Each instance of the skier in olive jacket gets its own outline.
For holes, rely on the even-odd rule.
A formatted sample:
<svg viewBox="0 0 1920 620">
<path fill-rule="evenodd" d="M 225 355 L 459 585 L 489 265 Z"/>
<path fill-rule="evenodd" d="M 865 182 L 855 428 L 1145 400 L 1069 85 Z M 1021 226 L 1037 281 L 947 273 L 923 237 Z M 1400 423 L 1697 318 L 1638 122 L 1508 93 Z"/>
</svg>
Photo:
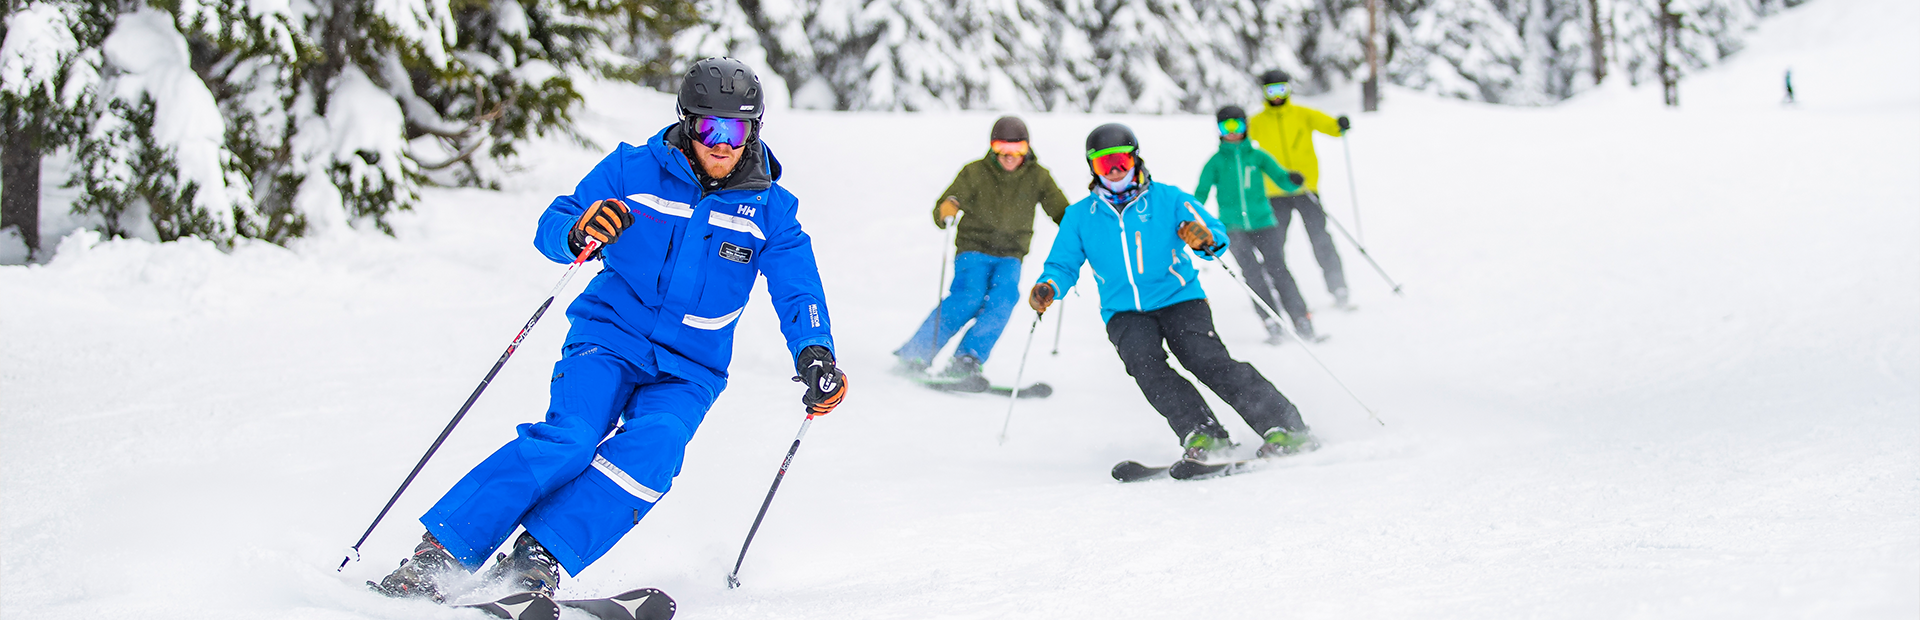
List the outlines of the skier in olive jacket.
<svg viewBox="0 0 1920 620">
<path fill-rule="evenodd" d="M 1230 251 L 1242 270 L 1242 276 L 1250 287 L 1266 300 L 1268 306 L 1282 309 L 1289 315 L 1298 335 L 1309 340 L 1316 339 L 1310 317 L 1296 283 L 1285 265 L 1283 253 L 1284 230 L 1276 225 L 1274 210 L 1265 197 L 1265 185 L 1258 180 L 1264 177 L 1285 191 L 1299 190 L 1303 177 L 1300 173 L 1286 171 L 1267 153 L 1254 148 L 1246 138 L 1248 116 L 1239 106 L 1225 106 L 1215 115 L 1220 138 L 1219 149 L 1202 170 L 1194 195 L 1203 204 L 1216 184 L 1220 187 L 1217 213 L 1227 230 Z M 1265 309 L 1256 302 L 1255 309 L 1268 331 L 1270 344 L 1280 344 L 1283 333 L 1278 317 L 1270 317 Z"/>
<path fill-rule="evenodd" d="M 1294 210 L 1299 212 L 1317 261 L 1322 268 L 1328 290 L 1335 298 L 1335 306 L 1348 308 L 1348 291 L 1341 260 L 1326 229 L 1327 217 L 1317 193 L 1318 163 L 1313 141 L 1314 131 L 1339 138 L 1351 127 L 1346 116 L 1334 118 L 1316 110 L 1290 103 L 1291 76 L 1284 71 L 1270 70 L 1261 75 L 1266 101 L 1266 109 L 1249 120 L 1249 136 L 1276 159 L 1281 166 L 1300 173 L 1305 179 L 1299 188 L 1288 190 L 1269 180 L 1265 190 L 1278 222 L 1280 237 L 1283 243 Z"/>
<path fill-rule="evenodd" d="M 983 158 L 965 165 L 931 212 L 936 226 L 945 229 L 958 218 L 953 280 L 948 294 L 909 340 L 896 353 L 899 373 L 917 377 L 926 371 L 936 353 L 971 320 L 973 324 L 957 346 L 948 368 L 942 374 L 952 379 L 976 380 L 1018 302 L 1021 261 L 1029 250 L 1036 203 L 1057 225 L 1069 204 L 1048 169 L 1040 165 L 1030 146 L 1026 124 L 1016 116 L 998 118 L 990 134 L 990 152 Z"/>
</svg>

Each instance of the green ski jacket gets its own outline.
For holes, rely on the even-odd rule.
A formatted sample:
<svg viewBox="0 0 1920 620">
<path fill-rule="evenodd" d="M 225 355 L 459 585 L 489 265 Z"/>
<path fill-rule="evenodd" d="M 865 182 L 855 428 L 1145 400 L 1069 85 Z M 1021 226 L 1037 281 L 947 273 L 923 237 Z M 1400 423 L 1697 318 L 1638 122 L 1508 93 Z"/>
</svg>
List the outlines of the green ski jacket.
<svg viewBox="0 0 1920 620">
<path fill-rule="evenodd" d="M 1288 173 L 1267 153 L 1252 146 L 1252 141 L 1229 142 L 1222 140 L 1217 151 L 1202 170 L 1194 195 L 1203 205 L 1215 184 L 1220 187 L 1218 217 L 1229 231 L 1257 230 L 1274 226 L 1276 221 L 1266 195 L 1266 185 L 1260 181 L 1262 174 L 1285 191 L 1291 192 L 1301 187 L 1291 181 Z"/>
<path fill-rule="evenodd" d="M 958 201 L 962 215 L 957 225 L 956 253 L 979 252 L 994 256 L 1022 258 L 1028 253 L 1033 230 L 1033 208 L 1037 203 L 1056 224 L 1060 222 L 1069 203 L 1048 170 L 1039 164 L 1035 155 L 1030 152 L 1023 163 L 1010 172 L 1001 167 L 995 154 L 990 151 L 985 157 L 964 166 L 951 185 L 936 200 L 931 213 L 936 226 L 946 228 L 939 216 L 939 203 L 950 197 Z"/>
</svg>

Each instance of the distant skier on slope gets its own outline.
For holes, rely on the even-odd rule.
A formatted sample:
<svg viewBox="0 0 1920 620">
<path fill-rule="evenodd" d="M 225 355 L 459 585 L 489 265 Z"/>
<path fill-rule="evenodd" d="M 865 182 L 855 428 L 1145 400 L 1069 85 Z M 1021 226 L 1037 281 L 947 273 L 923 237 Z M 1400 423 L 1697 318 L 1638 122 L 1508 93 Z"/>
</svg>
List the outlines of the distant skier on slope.
<svg viewBox="0 0 1920 620">
<path fill-rule="evenodd" d="M 443 599 L 445 578 L 478 569 L 522 525 L 525 529 L 488 575 L 524 590 L 554 593 L 563 571 L 575 576 L 607 552 L 670 490 L 694 431 L 726 384 L 735 327 L 758 275 L 763 273 L 799 377 L 808 387 L 802 401 L 810 413 L 827 414 L 846 396 L 845 376 L 835 365 L 829 315 L 809 237 L 796 219 L 797 199 L 777 183 L 782 167 L 760 140 L 763 95 L 752 69 L 732 58 L 710 58 L 696 62 L 682 81 L 677 106 L 681 119 L 639 146 L 622 144 L 582 179 L 573 194 L 556 198 L 541 217 L 533 243 L 546 257 L 567 264 L 594 239 L 605 267 L 567 310 L 572 327 L 551 381 L 551 402 L 544 422 L 519 425 L 518 436 L 469 471 L 420 520 L 427 531 L 409 559 L 377 585 L 389 595 Z"/>
<path fill-rule="evenodd" d="M 984 158 L 966 164 L 935 205 L 932 214 L 936 226 L 945 229 L 958 219 L 953 278 L 948 294 L 906 343 L 896 351 L 898 373 L 920 378 L 945 343 L 972 320 L 942 376 L 946 379 L 984 381 L 976 379 L 1007 323 L 1018 300 L 1021 262 L 1029 251 L 1036 203 L 1058 225 L 1068 203 L 1048 169 L 1040 165 L 1030 146 L 1028 130 L 1021 118 L 1006 116 L 996 120 L 990 134 L 990 150 Z"/>
<path fill-rule="evenodd" d="M 1340 257 L 1327 230 L 1327 216 L 1317 194 L 1318 164 L 1312 135 L 1315 131 L 1337 137 L 1342 136 L 1350 127 L 1350 120 L 1343 115 L 1336 119 L 1316 110 L 1290 103 L 1291 76 L 1283 70 L 1270 70 L 1261 75 L 1266 105 L 1264 110 L 1249 120 L 1249 135 L 1283 167 L 1301 174 L 1305 180 L 1297 189 L 1285 189 L 1269 179 L 1265 188 L 1277 222 L 1280 241 L 1284 243 L 1293 212 L 1298 211 L 1317 261 L 1323 272 L 1327 289 L 1335 297 L 1335 307 L 1349 308 L 1349 294 Z"/>
<path fill-rule="evenodd" d="M 1083 264 L 1090 264 L 1097 279 L 1106 331 L 1125 367 L 1151 405 L 1166 419 L 1183 446 L 1185 460 L 1202 461 L 1229 447 L 1228 434 L 1195 387 L 1167 364 L 1167 351 L 1236 411 L 1265 440 L 1259 455 L 1272 456 L 1317 448 L 1318 444 L 1295 407 L 1250 364 L 1234 360 L 1215 333 L 1210 309 L 1187 248 L 1212 261 L 1228 244 L 1215 241 L 1226 233 L 1221 222 L 1201 209 L 1197 199 L 1173 186 L 1151 180 L 1132 131 L 1122 124 L 1104 124 L 1086 138 L 1086 156 L 1095 177 L 1090 184 L 1092 194 L 1069 207 L 1047 259 L 1043 273 L 1030 290 L 1029 304 L 1040 313 L 1076 283 Z"/>
<path fill-rule="evenodd" d="M 1286 171 L 1267 153 L 1253 148 L 1247 140 L 1247 115 L 1241 107 L 1229 105 L 1215 113 L 1220 146 L 1202 170 L 1193 195 L 1203 205 L 1214 186 L 1219 185 L 1218 215 L 1226 228 L 1232 255 L 1243 271 L 1242 276 L 1250 287 L 1267 300 L 1269 306 L 1283 309 L 1289 316 L 1298 335 L 1310 341 L 1316 338 L 1309 313 L 1295 281 L 1285 265 L 1283 253 L 1285 229 L 1276 225 L 1274 209 L 1266 199 L 1263 177 L 1285 191 L 1299 190 L 1303 176 L 1299 173 Z M 1255 311 L 1261 317 L 1269 335 L 1268 344 L 1279 344 L 1285 336 L 1278 317 L 1271 317 L 1260 304 L 1254 303 Z"/>
</svg>

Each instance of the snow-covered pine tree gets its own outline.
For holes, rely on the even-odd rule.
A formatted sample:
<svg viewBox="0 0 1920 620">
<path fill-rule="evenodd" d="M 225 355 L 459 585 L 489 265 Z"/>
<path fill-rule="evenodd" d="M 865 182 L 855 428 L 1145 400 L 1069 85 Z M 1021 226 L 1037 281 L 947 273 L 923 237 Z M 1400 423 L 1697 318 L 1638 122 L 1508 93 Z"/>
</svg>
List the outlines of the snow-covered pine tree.
<svg viewBox="0 0 1920 620">
<path fill-rule="evenodd" d="M 0 159 L 4 160 L 0 200 L 0 236 L 13 235 L 26 250 L 25 257 L 31 260 L 41 247 L 39 228 L 41 160 L 48 151 L 67 145 L 84 132 L 98 76 L 98 44 L 105 36 L 105 30 L 91 27 L 85 13 L 95 6 L 76 2 L 1 2 L 5 14 L 0 17 L 0 80 Z"/>
</svg>

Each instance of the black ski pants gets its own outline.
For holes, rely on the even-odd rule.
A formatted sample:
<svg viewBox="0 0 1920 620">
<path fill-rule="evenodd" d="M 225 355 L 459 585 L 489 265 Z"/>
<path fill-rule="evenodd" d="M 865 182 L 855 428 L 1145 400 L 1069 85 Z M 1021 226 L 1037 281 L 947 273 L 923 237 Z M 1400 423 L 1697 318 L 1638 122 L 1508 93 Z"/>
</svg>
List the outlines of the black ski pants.
<svg viewBox="0 0 1920 620">
<path fill-rule="evenodd" d="M 1310 192 L 1297 195 L 1270 197 L 1270 204 L 1273 209 L 1279 233 L 1283 244 L 1291 222 L 1293 212 L 1298 211 L 1316 259 L 1322 269 L 1328 292 L 1335 293 L 1347 288 L 1341 260 L 1337 252 L 1332 238 L 1327 231 L 1327 216 L 1316 193 Z"/>
<path fill-rule="evenodd" d="M 1251 365 L 1233 359 L 1215 332 L 1210 307 L 1204 298 L 1145 312 L 1117 312 L 1107 323 L 1107 332 L 1126 368 L 1152 406 L 1166 419 L 1173 432 L 1182 439 L 1197 429 L 1224 440 L 1228 434 L 1195 387 L 1166 363 L 1169 349 L 1185 368 L 1240 414 L 1249 426 L 1263 435 L 1276 427 L 1295 432 L 1306 428 L 1296 407 Z"/>
<path fill-rule="evenodd" d="M 1230 252 L 1240 268 L 1242 279 L 1272 307 L 1282 310 L 1295 322 L 1307 316 L 1307 308 L 1295 280 L 1286 267 L 1283 251 L 1285 229 L 1275 226 L 1257 230 L 1228 232 Z M 1256 302 L 1255 310 L 1262 319 L 1268 319 L 1269 313 Z"/>
</svg>

